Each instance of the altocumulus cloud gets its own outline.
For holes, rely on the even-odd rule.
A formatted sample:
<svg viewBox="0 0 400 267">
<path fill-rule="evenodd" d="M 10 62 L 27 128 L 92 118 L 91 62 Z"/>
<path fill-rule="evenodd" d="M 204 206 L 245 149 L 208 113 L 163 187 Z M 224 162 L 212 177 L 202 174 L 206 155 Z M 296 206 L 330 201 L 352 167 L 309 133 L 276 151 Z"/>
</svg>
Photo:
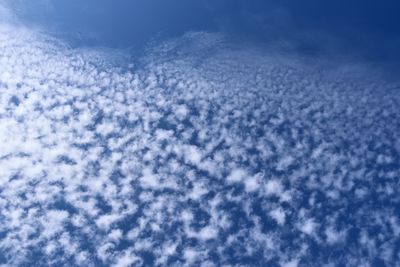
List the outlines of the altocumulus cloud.
<svg viewBox="0 0 400 267">
<path fill-rule="evenodd" d="M 348 73 L 333 72 L 318 65 L 308 67 L 294 56 L 277 56 L 252 47 L 238 48 L 218 34 L 192 33 L 150 49 L 140 68 L 130 72 L 108 64 L 105 56 L 93 57 L 94 51 L 77 51 L 41 33 L 23 27 L 2 23 L 0 29 L 0 262 L 5 266 L 35 265 L 76 266 L 247 266 L 396 266 L 400 264 L 399 178 L 400 126 L 400 94 L 393 84 L 386 83 L 366 69 L 354 78 Z"/>
</svg>

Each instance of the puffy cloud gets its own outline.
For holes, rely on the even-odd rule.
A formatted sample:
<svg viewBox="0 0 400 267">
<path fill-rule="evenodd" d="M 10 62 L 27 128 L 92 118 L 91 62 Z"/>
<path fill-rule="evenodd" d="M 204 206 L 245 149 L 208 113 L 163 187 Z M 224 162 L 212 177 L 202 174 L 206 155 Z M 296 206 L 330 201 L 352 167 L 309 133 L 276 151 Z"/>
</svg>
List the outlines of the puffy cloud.
<svg viewBox="0 0 400 267">
<path fill-rule="evenodd" d="M 243 181 L 248 175 L 246 171 L 244 169 L 236 168 L 234 169 L 233 169 L 227 178 L 227 181 L 230 183 L 235 183 Z"/>
<path fill-rule="evenodd" d="M 271 263 L 284 266 L 339 264 L 357 266 L 381 258 L 390 266 L 398 265 L 400 260 L 396 252 L 396 239 L 400 232 L 396 213 L 399 202 L 397 180 L 399 176 L 400 94 L 380 78 L 355 79 L 320 65 L 308 66 L 293 55 L 272 55 L 254 47 L 234 48 L 218 34 L 192 33 L 150 49 L 137 71 L 123 71 L 111 64 L 113 55 L 97 51 L 73 50 L 53 38 L 28 29 L 2 24 L 0 28 L 0 228 L 0 265 L 33 265 L 37 264 L 94 266 L 99 264 L 120 266 L 151 265 L 267 265 Z M 343 256 L 337 259 L 326 257 L 332 250 Z"/>
<path fill-rule="evenodd" d="M 285 223 L 286 216 L 285 211 L 281 208 L 276 208 L 278 209 L 271 210 L 269 213 L 272 218 L 280 225 L 284 225 Z"/>
</svg>

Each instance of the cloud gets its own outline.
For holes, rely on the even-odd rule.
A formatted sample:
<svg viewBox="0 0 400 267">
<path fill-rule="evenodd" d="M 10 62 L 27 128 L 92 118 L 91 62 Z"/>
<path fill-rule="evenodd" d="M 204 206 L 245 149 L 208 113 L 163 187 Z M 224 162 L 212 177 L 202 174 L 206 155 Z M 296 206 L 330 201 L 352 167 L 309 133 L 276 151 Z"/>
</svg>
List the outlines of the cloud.
<svg viewBox="0 0 400 267">
<path fill-rule="evenodd" d="M 113 53 L 73 50 L 58 40 L 30 29 L 1 24 L 0 31 L 0 236 L 0 265 L 31 265 L 35 264 L 93 266 L 101 264 L 118 266 L 165 265 L 265 265 L 272 264 L 285 266 L 339 264 L 354 266 L 381 258 L 390 266 L 398 265 L 400 259 L 394 252 L 400 224 L 396 217 L 399 196 L 396 178 L 399 174 L 399 93 L 388 83 L 367 70 L 368 76 L 350 77 L 334 71 L 318 63 L 308 65 L 294 55 L 271 54 L 258 47 L 236 45 L 222 35 L 209 33 L 192 33 L 151 48 L 140 68 L 123 70 L 112 65 Z M 325 257 L 333 251 L 343 256 L 339 258 Z"/>
</svg>

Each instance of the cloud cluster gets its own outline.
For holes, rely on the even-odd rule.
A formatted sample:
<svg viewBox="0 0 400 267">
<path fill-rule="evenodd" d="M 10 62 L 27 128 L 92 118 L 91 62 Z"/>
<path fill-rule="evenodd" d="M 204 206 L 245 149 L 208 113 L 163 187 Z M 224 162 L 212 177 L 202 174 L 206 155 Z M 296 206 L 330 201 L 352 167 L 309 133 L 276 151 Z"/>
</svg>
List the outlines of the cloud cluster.
<svg viewBox="0 0 400 267">
<path fill-rule="evenodd" d="M 400 262 L 399 178 L 400 172 L 400 93 L 380 79 L 372 82 L 332 73 L 319 67 L 307 66 L 290 57 L 273 56 L 251 47 L 238 48 L 224 43 L 222 36 L 203 33 L 192 33 L 154 48 L 134 72 L 103 64 L 82 52 L 77 52 L 46 36 L 26 29 L 0 25 L 0 264 L 9 265 L 124 266 L 343 266 L 397 266 Z"/>
</svg>

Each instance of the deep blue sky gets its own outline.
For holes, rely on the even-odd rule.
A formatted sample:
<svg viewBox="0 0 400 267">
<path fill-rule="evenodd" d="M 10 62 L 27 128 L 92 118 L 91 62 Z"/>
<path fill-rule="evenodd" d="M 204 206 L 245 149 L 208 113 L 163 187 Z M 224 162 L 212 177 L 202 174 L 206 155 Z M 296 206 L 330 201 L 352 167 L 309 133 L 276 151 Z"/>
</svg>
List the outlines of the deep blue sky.
<svg viewBox="0 0 400 267">
<path fill-rule="evenodd" d="M 156 38 L 180 36 L 188 31 L 220 31 L 242 36 L 250 40 L 265 41 L 284 40 L 290 42 L 301 51 L 313 54 L 326 50 L 326 46 L 333 47 L 340 53 L 358 54 L 369 60 L 397 62 L 400 58 L 399 46 L 400 26 L 400 2 L 392 0 L 384 1 L 362 0 L 356 1 L 326 1 L 310 0 L 298 1 L 290 0 L 276 1 L 254 0 L 250 1 L 240 0 L 194 0 L 190 1 L 180 0 L 161 1 L 157 0 L 138 0 L 134 1 L 122 0 L 104 0 L 36 1 L 27 5 L 26 1 L 18 0 L 11 4 L 16 6 L 21 17 L 26 20 L 50 28 L 58 34 L 63 34 L 70 40 L 78 44 L 95 45 L 123 48 L 130 47 L 141 47 L 150 40 Z M 333 45 L 331 37 L 335 40 Z"/>
</svg>

